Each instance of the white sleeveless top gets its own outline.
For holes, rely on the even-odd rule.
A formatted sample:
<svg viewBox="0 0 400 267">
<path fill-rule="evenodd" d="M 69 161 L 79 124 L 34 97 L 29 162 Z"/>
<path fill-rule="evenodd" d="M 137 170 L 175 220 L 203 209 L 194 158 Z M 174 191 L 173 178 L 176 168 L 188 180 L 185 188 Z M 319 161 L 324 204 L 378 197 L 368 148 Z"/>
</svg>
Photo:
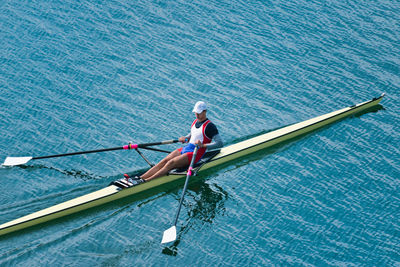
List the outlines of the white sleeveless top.
<svg viewBox="0 0 400 267">
<path fill-rule="evenodd" d="M 208 120 L 202 124 L 202 126 L 198 128 L 197 129 L 195 125 L 197 121 L 197 119 L 192 123 L 191 132 L 191 137 L 189 141 L 189 143 L 195 144 L 196 141 L 199 140 L 204 144 L 210 143 L 212 141 L 206 136 L 205 135 L 205 128 L 210 121 Z"/>
</svg>

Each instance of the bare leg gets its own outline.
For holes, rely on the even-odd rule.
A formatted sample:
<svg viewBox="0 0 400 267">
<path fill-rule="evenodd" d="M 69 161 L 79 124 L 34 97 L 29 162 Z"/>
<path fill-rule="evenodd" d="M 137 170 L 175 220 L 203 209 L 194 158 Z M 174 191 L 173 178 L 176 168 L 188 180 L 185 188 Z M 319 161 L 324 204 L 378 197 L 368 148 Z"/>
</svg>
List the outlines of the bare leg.
<svg viewBox="0 0 400 267">
<path fill-rule="evenodd" d="M 154 166 L 141 176 L 141 178 L 146 180 L 147 179 L 152 176 L 156 173 L 167 164 L 167 162 L 176 157 L 181 155 L 179 151 L 177 150 L 175 150 L 169 154 L 162 160 L 157 164 Z"/>
<path fill-rule="evenodd" d="M 151 176 L 147 178 L 146 179 L 142 177 L 144 179 L 147 181 L 156 178 L 166 175 L 169 171 L 176 168 L 180 168 L 185 167 L 189 165 L 187 154 L 183 154 L 173 158 L 166 163 L 161 169 Z"/>
</svg>

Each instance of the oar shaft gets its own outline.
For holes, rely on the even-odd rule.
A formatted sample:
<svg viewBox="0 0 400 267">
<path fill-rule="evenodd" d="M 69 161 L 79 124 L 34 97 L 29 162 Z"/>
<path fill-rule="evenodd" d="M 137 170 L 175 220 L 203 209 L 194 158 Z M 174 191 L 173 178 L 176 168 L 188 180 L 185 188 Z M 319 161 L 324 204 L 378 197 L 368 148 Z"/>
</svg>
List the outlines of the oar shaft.
<svg viewBox="0 0 400 267">
<path fill-rule="evenodd" d="M 125 150 L 131 149 L 142 148 L 146 148 L 152 150 L 163 152 L 167 152 L 167 151 L 155 149 L 147 148 L 149 146 L 162 145 L 175 143 L 180 141 L 176 139 L 173 140 L 169 140 L 158 142 L 149 143 L 137 144 L 131 144 L 120 147 L 109 148 L 94 150 L 85 151 L 68 153 L 62 154 L 43 156 L 35 157 L 31 158 L 34 160 L 39 159 L 56 158 L 55 157 L 71 156 L 75 155 L 86 154 L 102 152 L 118 150 L 126 149 Z"/>
<path fill-rule="evenodd" d="M 150 146 L 168 144 L 179 142 L 179 140 L 169 140 L 158 142 L 138 144 L 131 144 L 120 147 L 109 148 L 93 150 L 67 153 L 52 155 L 33 157 L 29 156 L 25 157 L 7 157 L 2 166 L 15 166 L 25 164 L 29 161 L 32 160 L 60 157 L 78 155 L 85 154 L 101 152 L 117 150 L 125 150 L 141 148 L 156 151 L 170 153 L 169 151 L 153 148 L 148 147 Z"/>
<path fill-rule="evenodd" d="M 183 190 L 180 201 L 178 209 L 176 215 L 174 223 L 174 226 L 176 226 L 181 209 L 184 198 L 185 193 L 188 185 L 189 179 L 192 174 L 193 167 L 197 153 L 198 147 L 197 144 L 193 153 L 193 157 L 192 157 L 190 165 L 188 169 L 186 178 Z"/>
<path fill-rule="evenodd" d="M 42 159 L 58 157 L 69 156 L 76 155 L 93 153 L 110 151 L 117 150 L 121 150 L 125 148 L 123 147 L 113 147 L 115 148 L 110 148 L 94 150 L 86 151 L 76 152 L 61 154 L 44 156 L 36 157 L 31 158 L 34 160 L 38 159 Z"/>
</svg>

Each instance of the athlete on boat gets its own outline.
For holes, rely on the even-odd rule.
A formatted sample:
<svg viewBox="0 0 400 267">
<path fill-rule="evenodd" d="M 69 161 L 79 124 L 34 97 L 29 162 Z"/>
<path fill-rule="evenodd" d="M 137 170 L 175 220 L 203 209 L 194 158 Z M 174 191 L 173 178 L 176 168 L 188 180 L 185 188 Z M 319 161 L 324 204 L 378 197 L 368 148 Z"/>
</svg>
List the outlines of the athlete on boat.
<svg viewBox="0 0 400 267">
<path fill-rule="evenodd" d="M 223 142 L 215 125 L 207 117 L 207 105 L 202 101 L 198 101 L 195 105 L 192 112 L 194 112 L 196 117 L 192 124 L 190 132 L 188 135 L 180 137 L 178 141 L 188 144 L 183 147 L 179 148 L 172 152 L 168 155 L 156 165 L 154 166 L 142 175 L 131 178 L 126 174 L 124 176 L 129 182 L 135 185 L 159 177 L 166 175 L 170 171 L 177 168 L 183 168 L 189 166 L 196 144 L 199 148 L 195 160 L 195 164 L 201 159 L 207 150 L 211 150 L 219 148 L 223 146 Z"/>
</svg>

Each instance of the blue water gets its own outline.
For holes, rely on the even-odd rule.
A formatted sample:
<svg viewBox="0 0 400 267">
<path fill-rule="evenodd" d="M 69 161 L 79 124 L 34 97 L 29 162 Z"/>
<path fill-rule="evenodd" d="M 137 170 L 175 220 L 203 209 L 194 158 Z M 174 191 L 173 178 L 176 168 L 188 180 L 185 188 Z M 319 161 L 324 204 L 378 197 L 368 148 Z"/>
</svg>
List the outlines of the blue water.
<svg viewBox="0 0 400 267">
<path fill-rule="evenodd" d="M 174 138 L 186 134 L 193 119 L 192 106 L 198 99 L 209 103 L 209 117 L 217 126 L 225 142 L 230 144 L 244 137 L 284 126 L 367 100 L 386 93 L 381 110 L 344 120 L 282 146 L 247 157 L 198 176 L 189 187 L 178 224 L 178 242 L 167 246 L 160 245 L 163 231 L 171 226 L 183 187 L 159 189 L 0 238 L 0 266 L 86 266 L 90 264 L 98 266 L 198 266 L 315 265 L 319 266 L 400 265 L 400 149 L 400 96 L 400 4 L 396 1 L 166 1 L 17 1 L 0 2 L 0 161 L 9 156 L 37 156 L 120 146 L 130 141 L 141 143 Z M 20 167 L 0 168 L 0 224 L 13 219 L 104 187 L 123 173 L 144 170 L 147 164 L 135 152 L 117 151 L 111 152 L 34 161 Z M 165 155 L 152 152 L 144 152 L 155 163 Z M 172 144 L 165 149 L 177 148 Z"/>
</svg>

